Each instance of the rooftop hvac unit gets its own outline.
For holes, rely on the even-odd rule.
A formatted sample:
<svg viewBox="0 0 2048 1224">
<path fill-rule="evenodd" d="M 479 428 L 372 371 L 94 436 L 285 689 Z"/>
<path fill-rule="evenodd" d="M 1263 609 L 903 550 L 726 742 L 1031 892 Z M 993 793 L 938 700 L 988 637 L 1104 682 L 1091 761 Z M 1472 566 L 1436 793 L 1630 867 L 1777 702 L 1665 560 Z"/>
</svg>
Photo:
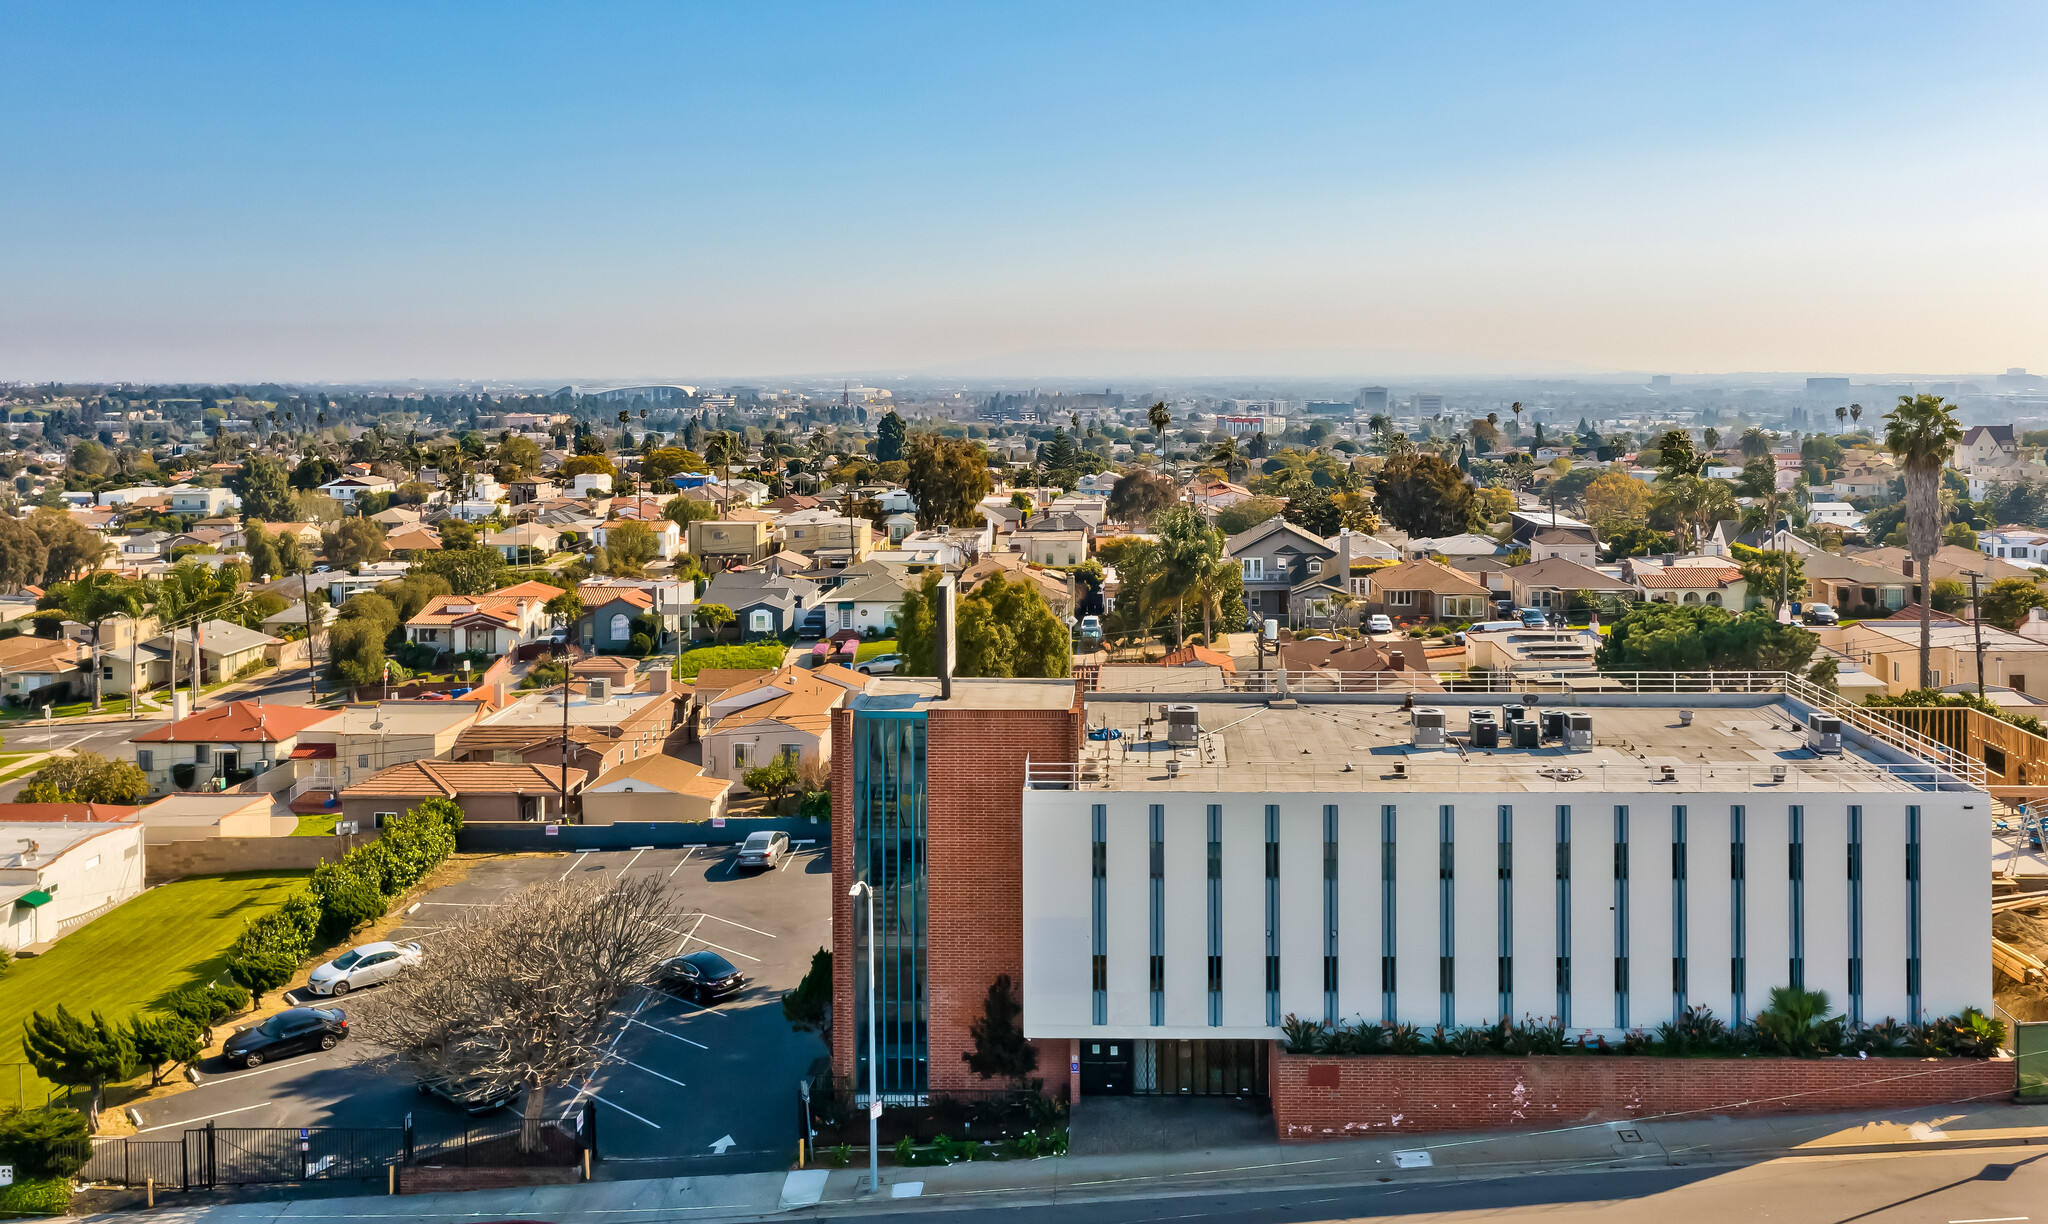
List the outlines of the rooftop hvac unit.
<svg viewBox="0 0 2048 1224">
<path fill-rule="evenodd" d="M 1493 749 L 1498 747 L 1500 742 L 1500 727 L 1491 719 L 1475 720 L 1470 733 L 1471 746 L 1478 749 Z"/>
<path fill-rule="evenodd" d="M 1510 742 L 1513 747 L 1521 749 L 1535 749 L 1541 746 L 1540 724 L 1535 719 L 1520 719 L 1509 724 Z"/>
<path fill-rule="evenodd" d="M 608 700 L 610 683 L 607 679 L 599 678 L 593 678 L 586 681 L 586 694 L 588 699 L 598 701 Z"/>
<path fill-rule="evenodd" d="M 1195 747 L 1199 741 L 1199 708 L 1193 704 L 1174 704 L 1167 707 L 1167 741 L 1170 747 Z"/>
<path fill-rule="evenodd" d="M 1508 704 L 1500 708 L 1500 722 L 1504 728 L 1522 719 L 1526 716 L 1525 708 L 1518 704 Z"/>
<path fill-rule="evenodd" d="M 1447 719 L 1443 710 L 1436 708 L 1417 708 L 1413 713 L 1411 733 L 1411 744 L 1416 747 L 1444 747 L 1446 743 Z"/>
<path fill-rule="evenodd" d="M 1590 750 L 1593 746 L 1593 721 L 1590 713 L 1572 712 L 1565 717 L 1565 745 L 1568 750 Z"/>
<path fill-rule="evenodd" d="M 1807 723 L 1807 745 L 1810 750 L 1820 754 L 1840 755 L 1843 751 L 1843 723 L 1839 717 L 1818 713 L 1808 714 Z"/>
<path fill-rule="evenodd" d="M 1565 735 L 1566 715 L 1564 710 L 1541 710 L 1540 717 L 1541 732 L 1543 740 L 1563 740 Z"/>
<path fill-rule="evenodd" d="M 1481 724 L 1492 726 L 1497 730 L 1496 715 L 1492 709 L 1483 707 L 1474 707 L 1468 711 L 1468 733 L 1477 734 Z"/>
</svg>

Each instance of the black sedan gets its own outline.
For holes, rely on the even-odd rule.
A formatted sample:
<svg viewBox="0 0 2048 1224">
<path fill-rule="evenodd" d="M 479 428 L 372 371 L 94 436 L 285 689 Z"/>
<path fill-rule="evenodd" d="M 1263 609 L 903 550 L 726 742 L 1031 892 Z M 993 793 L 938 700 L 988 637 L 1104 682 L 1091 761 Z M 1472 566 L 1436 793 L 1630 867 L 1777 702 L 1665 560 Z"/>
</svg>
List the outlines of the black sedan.
<svg viewBox="0 0 2048 1224">
<path fill-rule="evenodd" d="M 272 1016 L 254 1027 L 237 1031 L 224 1043 L 224 1055 L 229 1062 L 252 1068 L 274 1059 L 317 1049 L 331 1049 L 349 1035 L 345 1012 L 337 1008 L 292 1008 Z"/>
<path fill-rule="evenodd" d="M 504 1107 L 522 1095 L 518 1087 L 494 1085 L 483 1079 L 423 1075 L 417 1086 L 422 1093 L 445 1101 L 473 1115 L 481 1115 Z"/>
<path fill-rule="evenodd" d="M 714 952 L 696 951 L 664 961 L 657 971 L 657 979 L 661 985 L 682 995 L 703 1002 L 708 1002 L 738 994 L 749 981 L 734 965 Z"/>
</svg>

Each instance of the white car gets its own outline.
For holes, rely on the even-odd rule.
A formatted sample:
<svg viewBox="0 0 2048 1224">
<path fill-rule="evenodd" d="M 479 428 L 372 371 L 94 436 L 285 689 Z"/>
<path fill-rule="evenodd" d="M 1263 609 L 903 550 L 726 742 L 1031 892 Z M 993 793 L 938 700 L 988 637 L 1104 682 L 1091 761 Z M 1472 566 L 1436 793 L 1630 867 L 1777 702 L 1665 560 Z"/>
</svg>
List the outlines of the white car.
<svg viewBox="0 0 2048 1224">
<path fill-rule="evenodd" d="M 1368 631 L 1372 633 L 1388 633 L 1394 630 L 1393 621 L 1385 614 L 1374 614 L 1368 617 L 1367 624 Z"/>
<path fill-rule="evenodd" d="M 862 674 L 873 675 L 890 675 L 895 673 L 905 660 L 901 654 L 892 653 L 876 656 L 857 665 L 856 670 Z"/>
<path fill-rule="evenodd" d="M 311 972 L 307 990 L 316 995 L 339 997 L 352 990 L 386 981 L 420 960 L 422 951 L 419 943 L 378 942 L 354 948 Z"/>
</svg>

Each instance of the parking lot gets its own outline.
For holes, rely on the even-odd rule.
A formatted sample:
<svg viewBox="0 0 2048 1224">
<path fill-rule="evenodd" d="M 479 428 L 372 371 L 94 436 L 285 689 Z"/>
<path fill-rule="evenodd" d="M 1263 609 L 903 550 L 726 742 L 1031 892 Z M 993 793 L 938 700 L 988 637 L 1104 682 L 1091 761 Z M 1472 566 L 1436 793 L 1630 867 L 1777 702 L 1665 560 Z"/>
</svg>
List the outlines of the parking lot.
<svg viewBox="0 0 2048 1224">
<path fill-rule="evenodd" d="M 751 978 L 744 992 L 708 1008 L 654 990 L 636 989 L 624 998 L 613 1058 L 588 1083 L 551 1090 L 549 1114 L 565 1116 L 581 1093 L 599 1101 L 600 1152 L 614 1176 L 760 1171 L 784 1168 L 795 1158 L 795 1086 L 827 1051 L 819 1035 L 793 1032 L 781 1013 L 780 994 L 798 985 L 816 949 L 830 944 L 829 855 L 823 847 L 798 844 L 779 870 L 738 871 L 735 846 L 576 852 L 572 829 L 568 853 L 494 856 L 476 860 L 463 880 L 428 894 L 389 938 L 419 941 L 432 957 L 436 931 L 464 908 L 492 905 L 517 888 L 547 880 L 654 876 L 668 882 L 678 909 L 692 916 L 670 946 L 675 952 L 712 949 Z M 515 1122 L 512 1111 L 476 1119 L 417 1091 L 410 1072 L 375 1060 L 375 1050 L 353 1039 L 330 1052 L 313 1052 L 244 1072 L 212 1059 L 199 1065 L 199 1086 L 142 1107 L 141 1138 L 170 1138 L 184 1126 L 291 1127 L 396 1127 L 412 1112 L 421 1131 Z M 329 999 L 296 1000 L 326 1007 Z"/>
</svg>

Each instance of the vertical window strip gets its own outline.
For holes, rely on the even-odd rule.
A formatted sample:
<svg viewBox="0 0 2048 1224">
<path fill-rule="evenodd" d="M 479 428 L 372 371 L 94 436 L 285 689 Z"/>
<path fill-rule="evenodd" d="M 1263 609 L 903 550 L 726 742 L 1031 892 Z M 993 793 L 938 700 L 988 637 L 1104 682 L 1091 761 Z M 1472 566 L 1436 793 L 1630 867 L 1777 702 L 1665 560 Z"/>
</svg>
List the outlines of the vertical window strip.
<svg viewBox="0 0 2048 1224">
<path fill-rule="evenodd" d="M 883 1098 L 922 1094 L 928 1085 L 927 1008 L 924 991 L 926 922 L 925 885 L 925 730 L 922 717 L 871 717 L 858 720 L 855 731 L 856 873 L 875 889 L 874 924 L 856 923 L 856 950 L 864 956 L 871 946 L 877 973 L 875 1013 L 870 1015 L 864 991 L 857 993 L 855 1005 L 858 1071 L 866 1071 L 867 1024 L 874 1025 L 880 1065 L 874 1070 Z"/>
<path fill-rule="evenodd" d="M 1922 866 L 1921 807 L 1910 804 L 1906 809 L 1907 821 L 1906 868 L 1908 903 L 1908 939 L 1907 984 L 1909 1018 L 1912 1023 L 1922 1023 Z"/>
<path fill-rule="evenodd" d="M 1790 891 L 1789 919 L 1790 953 L 1788 976 L 1790 985 L 1803 989 L 1805 985 L 1804 968 L 1805 934 L 1804 909 L 1804 813 L 1802 805 L 1791 805 L 1788 812 L 1788 875 Z"/>
<path fill-rule="evenodd" d="M 1266 805 L 1265 812 L 1266 983 L 1266 1014 L 1268 1027 L 1278 1027 L 1280 1023 L 1279 972 L 1279 809 L 1278 805 Z"/>
<path fill-rule="evenodd" d="M 1107 970 L 1106 899 L 1106 805 L 1096 804 L 1091 807 L 1091 917 L 1092 1025 L 1107 1024 L 1106 987 Z"/>
<path fill-rule="evenodd" d="M 1163 804 L 1149 805 L 1148 821 L 1149 837 L 1149 889 L 1150 963 L 1149 967 L 1150 1023 L 1155 1027 L 1164 1025 L 1164 885 Z"/>
<path fill-rule="evenodd" d="M 1731 1022 L 1738 1025 L 1746 1021 L 1746 811 L 1744 805 L 1733 805 L 1730 811 L 1731 937 Z"/>
<path fill-rule="evenodd" d="M 1455 835 L 1455 806 L 1442 804 L 1439 809 L 1440 921 L 1440 1023 L 1447 1029 L 1454 1027 L 1455 995 L 1454 961 L 1455 949 L 1455 893 L 1454 870 Z"/>
<path fill-rule="evenodd" d="M 1621 1029 L 1629 1028 L 1629 808 L 1618 804 L 1614 809 L 1613 839 L 1614 981 L 1615 1027 Z"/>
<path fill-rule="evenodd" d="M 1324 1019 L 1327 1024 L 1336 1025 L 1338 1017 L 1338 864 L 1339 808 L 1335 805 L 1326 805 L 1323 810 L 1323 915 Z"/>
<path fill-rule="evenodd" d="M 1502 804 L 1497 809 L 1497 906 L 1498 1008 L 1501 1019 L 1511 1021 L 1514 1015 L 1513 998 L 1514 985 L 1513 968 L 1514 935 L 1513 922 L 1513 806 Z"/>
<path fill-rule="evenodd" d="M 1381 907 L 1382 957 L 1381 976 L 1382 998 L 1382 1023 L 1395 1023 L 1397 1000 L 1395 946 L 1396 934 L 1396 885 L 1395 864 L 1397 808 L 1393 805 L 1383 805 L 1381 812 Z"/>
<path fill-rule="evenodd" d="M 1687 807 L 1675 804 L 1672 809 L 1672 942 L 1673 952 L 1672 975 L 1673 1016 L 1675 1021 L 1683 1017 L 1688 1005 L 1687 857 L 1688 846 L 1687 825 Z"/>
<path fill-rule="evenodd" d="M 1207 881 L 1208 1024 L 1212 1027 L 1221 1026 L 1222 887 L 1221 806 L 1212 804 L 1207 806 Z"/>
<path fill-rule="evenodd" d="M 1571 1009 L 1571 808 L 1567 805 L 1558 805 L 1555 811 L 1556 886 L 1556 1014 L 1561 1025 L 1567 1029 L 1572 1028 Z"/>
<path fill-rule="evenodd" d="M 1848 967 L 1849 997 L 1848 1018 L 1851 1026 L 1860 1026 L 1864 1021 L 1863 1010 L 1864 983 L 1863 978 L 1863 808 L 1859 805 L 1849 805 L 1848 810 L 1848 836 L 1847 857 L 1849 962 Z"/>
</svg>

